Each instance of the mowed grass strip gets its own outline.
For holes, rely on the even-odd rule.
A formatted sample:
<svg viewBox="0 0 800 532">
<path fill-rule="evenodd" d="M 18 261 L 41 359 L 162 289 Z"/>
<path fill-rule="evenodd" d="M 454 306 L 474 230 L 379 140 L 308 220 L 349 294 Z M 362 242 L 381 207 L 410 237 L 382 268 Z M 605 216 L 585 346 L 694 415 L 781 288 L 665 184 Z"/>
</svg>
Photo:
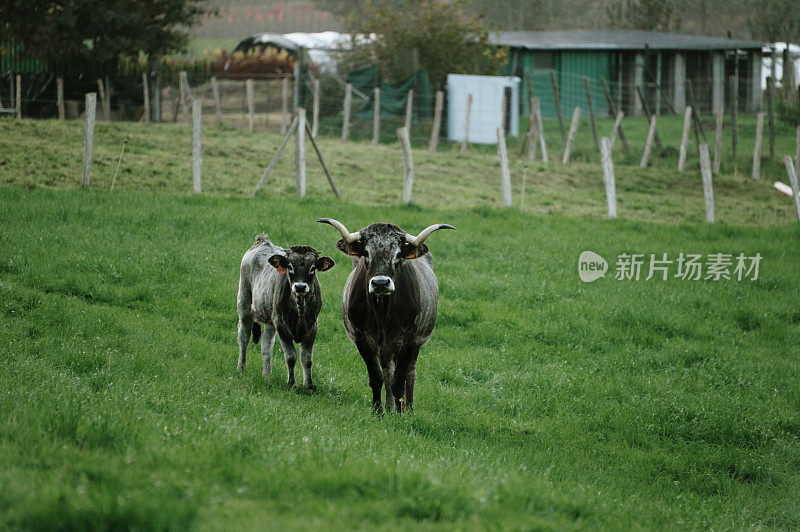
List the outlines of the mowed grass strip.
<svg viewBox="0 0 800 532">
<path fill-rule="evenodd" d="M 799 237 L 797 227 L 737 227 L 540 216 L 483 207 L 454 210 L 366 206 L 321 199 L 197 197 L 127 190 L 123 193 L 2 187 L 0 199 L 0 528 L 205 528 L 510 528 L 800 528 L 800 368 Z M 378 417 L 371 415 L 366 370 L 341 327 L 341 292 L 351 261 L 335 250 L 336 232 L 313 221 L 320 216 L 335 216 L 354 230 L 376 220 L 391 220 L 412 232 L 436 222 L 453 223 L 459 230 L 434 234 L 428 243 L 435 257 L 441 296 L 437 330 L 419 357 L 416 413 Z M 306 243 L 336 258 L 338 266 L 320 276 L 324 300 L 315 352 L 316 394 L 284 389 L 285 367 L 277 348 L 272 378 L 262 379 L 257 345 L 251 347 L 246 375 L 236 373 L 236 292 L 240 257 L 262 230 L 280 245 Z M 589 285 L 577 279 L 577 256 L 588 248 L 612 262 L 619 253 L 760 253 L 763 257 L 757 281 L 615 281 L 612 274 Z"/>
<path fill-rule="evenodd" d="M 618 212 L 620 218 L 671 223 L 704 222 L 705 212 L 701 177 L 693 137 L 685 172 L 676 171 L 682 124 L 680 117 L 664 116 L 659 121 L 664 148 L 654 152 L 649 169 L 638 168 L 647 131 L 646 119 L 637 116 L 623 121 L 631 147 L 626 153 L 620 141 L 614 147 Z M 135 190 L 185 193 L 191 191 L 191 130 L 183 124 L 145 124 L 101 121 L 96 124 L 91 188 L 109 190 L 124 139 L 129 140 L 115 185 L 115 194 Z M 525 180 L 524 210 L 534 214 L 603 217 L 608 213 L 598 151 L 594 147 L 588 122 L 582 124 L 571 165 L 530 163 L 518 157 L 518 139 L 509 136 L 510 166 L 514 208 L 520 208 Z M 776 157 L 769 159 L 765 142 L 761 181 L 751 179 L 753 117 L 741 117 L 737 174 L 729 158 L 730 130 L 726 131 L 721 174 L 713 176 L 716 220 L 735 225 L 770 225 L 786 223 L 796 218 L 791 199 L 773 189 L 774 180 L 787 181 L 782 155 L 794 154 L 795 130 L 782 122 L 776 128 Z M 83 165 L 83 122 L 75 121 L 0 120 L 0 184 L 55 188 L 79 188 Z M 460 155 L 456 144 L 442 143 L 439 151 L 431 155 L 420 138 L 413 152 L 415 167 L 413 202 L 422 208 L 457 208 L 500 207 L 501 201 L 499 164 L 495 146 L 471 145 L 468 154 Z M 320 147 L 345 201 L 374 206 L 402 204 L 403 174 L 402 159 L 394 130 L 390 128 L 392 141 L 374 148 L 368 141 L 344 143 L 327 135 L 320 138 Z M 250 196 L 283 138 L 275 133 L 249 133 L 241 129 L 217 126 L 209 109 L 203 129 L 202 167 L 203 193 L 242 197 Z M 293 146 L 291 142 L 266 182 L 262 194 L 289 199 L 295 195 Z M 307 151 L 308 194 L 317 197 L 334 198 L 321 167 L 309 145 Z M 551 161 L 560 161 L 563 149 L 556 121 L 546 121 Z M 600 135 L 611 133 L 611 120 L 598 121 Z"/>
</svg>

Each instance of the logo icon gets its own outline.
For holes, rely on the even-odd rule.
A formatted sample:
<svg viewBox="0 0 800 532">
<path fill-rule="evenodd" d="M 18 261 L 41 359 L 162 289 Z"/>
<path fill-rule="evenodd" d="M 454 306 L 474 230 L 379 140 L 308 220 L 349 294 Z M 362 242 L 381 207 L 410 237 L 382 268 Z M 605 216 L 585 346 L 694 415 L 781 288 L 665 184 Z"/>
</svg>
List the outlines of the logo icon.
<svg viewBox="0 0 800 532">
<path fill-rule="evenodd" d="M 584 251 L 579 255 L 578 268 L 579 278 L 584 282 L 592 282 L 604 276 L 608 269 L 608 263 L 603 257 L 591 251 Z"/>
</svg>

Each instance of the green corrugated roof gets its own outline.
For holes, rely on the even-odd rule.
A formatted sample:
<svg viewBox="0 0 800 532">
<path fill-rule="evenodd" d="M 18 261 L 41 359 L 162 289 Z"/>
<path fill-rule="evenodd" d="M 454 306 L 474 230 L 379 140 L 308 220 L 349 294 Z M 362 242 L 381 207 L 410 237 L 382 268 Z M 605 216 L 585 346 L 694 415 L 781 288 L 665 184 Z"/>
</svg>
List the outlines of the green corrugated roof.
<svg viewBox="0 0 800 532">
<path fill-rule="evenodd" d="M 498 32 L 491 34 L 489 40 L 490 44 L 537 50 L 642 50 L 646 49 L 659 50 L 713 50 L 736 49 L 761 49 L 764 43 L 753 41 L 737 40 L 706 36 L 638 31 L 553 31 L 537 32 L 515 31 L 513 32 Z"/>
</svg>

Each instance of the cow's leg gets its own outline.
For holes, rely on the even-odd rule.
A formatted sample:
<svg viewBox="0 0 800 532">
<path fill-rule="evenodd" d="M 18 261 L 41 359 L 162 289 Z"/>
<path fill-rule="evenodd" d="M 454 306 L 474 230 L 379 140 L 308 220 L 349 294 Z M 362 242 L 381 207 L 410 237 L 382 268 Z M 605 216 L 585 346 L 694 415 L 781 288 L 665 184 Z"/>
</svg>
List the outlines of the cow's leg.
<svg viewBox="0 0 800 532">
<path fill-rule="evenodd" d="M 356 346 L 366 365 L 368 370 L 369 382 L 372 392 L 372 407 L 375 412 L 382 412 L 381 399 L 381 391 L 383 384 L 383 375 L 375 353 L 364 339 L 356 340 Z"/>
<path fill-rule="evenodd" d="M 276 333 L 275 327 L 270 323 L 264 324 L 261 342 L 261 349 L 263 361 L 262 375 L 267 378 L 271 373 L 271 363 Z"/>
<path fill-rule="evenodd" d="M 312 377 L 312 369 L 313 349 L 316 333 L 316 328 L 314 328 L 308 335 L 301 344 L 300 349 L 300 358 L 302 366 L 304 387 L 310 390 L 315 390 Z"/>
<path fill-rule="evenodd" d="M 246 363 L 246 354 L 248 345 L 250 338 L 253 325 L 253 320 L 251 315 L 240 313 L 238 328 L 238 335 L 239 355 L 237 369 L 241 372 L 245 371 Z"/>
<path fill-rule="evenodd" d="M 388 361 L 382 363 L 383 369 L 383 374 L 385 393 L 385 406 L 386 412 L 391 412 L 396 408 L 395 397 L 392 388 L 392 384 L 394 381 L 394 376 L 396 372 L 396 365 L 394 360 L 389 359 Z"/>
<path fill-rule="evenodd" d="M 413 348 L 407 348 L 403 347 L 399 352 L 392 382 L 392 395 L 396 398 L 398 412 L 402 412 L 406 405 L 402 403 L 406 385 L 408 372 L 415 361 L 415 355 L 417 350 Z"/>
<path fill-rule="evenodd" d="M 287 386 L 291 388 L 295 385 L 295 380 L 294 371 L 297 358 L 297 354 L 292 337 L 287 331 L 282 331 L 279 327 L 278 334 L 284 354 L 287 370 Z"/>
<path fill-rule="evenodd" d="M 420 349 L 416 349 L 415 355 L 408 369 L 405 385 L 405 402 L 404 407 L 413 411 L 414 393 L 414 388 L 416 377 L 416 372 L 415 368 L 416 364 L 416 360 Z"/>
</svg>

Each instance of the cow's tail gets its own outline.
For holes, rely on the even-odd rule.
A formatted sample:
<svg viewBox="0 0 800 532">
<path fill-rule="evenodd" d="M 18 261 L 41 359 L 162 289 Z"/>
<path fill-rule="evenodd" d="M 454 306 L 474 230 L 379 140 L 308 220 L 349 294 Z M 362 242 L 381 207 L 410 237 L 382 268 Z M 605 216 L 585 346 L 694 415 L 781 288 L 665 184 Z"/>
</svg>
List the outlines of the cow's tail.
<svg viewBox="0 0 800 532">
<path fill-rule="evenodd" d="M 254 344 L 259 344 L 262 331 L 260 323 L 254 322 L 252 326 L 252 340 Z"/>
</svg>

